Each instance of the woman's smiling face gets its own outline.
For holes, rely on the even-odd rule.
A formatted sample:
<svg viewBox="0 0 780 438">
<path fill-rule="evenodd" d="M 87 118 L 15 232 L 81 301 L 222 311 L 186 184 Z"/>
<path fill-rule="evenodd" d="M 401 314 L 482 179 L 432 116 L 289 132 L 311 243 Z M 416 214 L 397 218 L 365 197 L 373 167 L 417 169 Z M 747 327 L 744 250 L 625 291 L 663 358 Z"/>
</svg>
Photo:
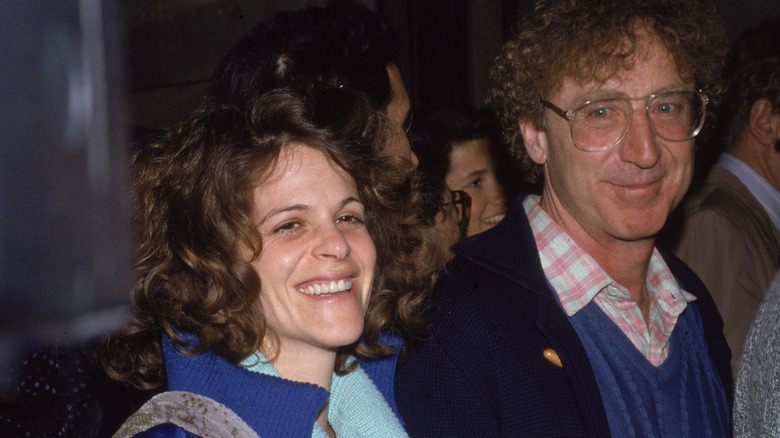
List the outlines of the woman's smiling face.
<svg viewBox="0 0 780 438">
<path fill-rule="evenodd" d="M 254 191 L 254 217 L 262 238 L 262 250 L 259 256 L 250 262 L 257 272 L 261 282 L 260 304 L 270 330 L 279 341 L 278 350 L 262 352 L 266 354 L 303 355 L 319 352 L 335 354 L 336 348 L 354 343 L 362 334 L 365 314 L 369 301 L 376 260 L 376 249 L 364 223 L 364 209 L 353 178 L 319 151 L 303 144 L 292 144 L 284 150 L 272 171 Z"/>
<path fill-rule="evenodd" d="M 490 151 L 489 139 L 483 138 L 454 143 L 449 156 L 450 167 L 445 177 L 446 184 L 452 190 L 461 190 L 467 192 L 471 197 L 471 212 L 467 236 L 471 236 L 491 228 L 498 224 L 504 218 L 506 211 L 506 206 L 503 190 L 496 177 L 495 168 Z"/>
</svg>

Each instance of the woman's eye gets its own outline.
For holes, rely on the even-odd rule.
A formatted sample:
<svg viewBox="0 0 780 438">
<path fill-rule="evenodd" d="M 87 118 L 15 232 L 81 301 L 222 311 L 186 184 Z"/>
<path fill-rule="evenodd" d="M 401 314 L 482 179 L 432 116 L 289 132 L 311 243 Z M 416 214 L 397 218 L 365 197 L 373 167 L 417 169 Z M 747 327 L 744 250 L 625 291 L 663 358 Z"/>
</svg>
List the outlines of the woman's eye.
<svg viewBox="0 0 780 438">
<path fill-rule="evenodd" d="M 362 217 L 355 215 L 343 215 L 338 217 L 336 221 L 339 226 L 349 229 L 362 227 L 364 223 Z"/>
<path fill-rule="evenodd" d="M 351 223 L 362 224 L 363 222 L 362 218 L 359 217 L 354 215 L 343 215 L 343 216 L 338 217 L 337 222 L 342 223 Z"/>
<path fill-rule="evenodd" d="M 295 230 L 300 227 L 301 224 L 299 222 L 291 221 L 292 222 L 287 222 L 277 227 L 274 231 L 274 233 L 286 233 L 291 232 Z"/>
<path fill-rule="evenodd" d="M 479 178 L 475 180 L 466 185 L 466 187 L 473 188 L 478 188 L 482 186 L 482 180 L 483 179 Z"/>
</svg>

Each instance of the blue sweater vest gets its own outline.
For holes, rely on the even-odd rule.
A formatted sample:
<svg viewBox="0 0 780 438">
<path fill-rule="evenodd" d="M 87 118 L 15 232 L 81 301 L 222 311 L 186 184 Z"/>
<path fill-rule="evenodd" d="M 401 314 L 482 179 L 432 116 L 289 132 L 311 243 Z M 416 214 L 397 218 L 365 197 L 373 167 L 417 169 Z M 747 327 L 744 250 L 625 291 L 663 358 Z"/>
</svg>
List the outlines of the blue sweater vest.
<svg viewBox="0 0 780 438">
<path fill-rule="evenodd" d="M 703 333 L 701 319 L 695 304 L 690 304 L 680 316 L 671 337 L 667 359 L 657 368 L 652 365 L 598 306 L 592 301 L 570 319 L 585 348 L 596 378 L 608 419 L 611 435 L 617 437 L 724 437 L 729 435 L 730 426 L 727 400 L 718 374 L 709 356 Z"/>
</svg>

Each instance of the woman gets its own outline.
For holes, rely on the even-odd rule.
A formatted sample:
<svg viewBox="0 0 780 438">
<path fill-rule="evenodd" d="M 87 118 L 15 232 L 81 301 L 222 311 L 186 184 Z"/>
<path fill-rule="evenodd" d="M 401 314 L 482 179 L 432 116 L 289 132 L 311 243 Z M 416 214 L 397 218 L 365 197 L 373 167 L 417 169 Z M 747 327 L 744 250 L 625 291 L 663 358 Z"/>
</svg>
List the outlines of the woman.
<svg viewBox="0 0 780 438">
<path fill-rule="evenodd" d="M 504 218 L 506 210 L 506 200 L 516 192 L 515 185 L 512 181 L 512 170 L 513 160 L 500 148 L 501 144 L 498 128 L 486 113 L 471 109 L 455 107 L 445 107 L 432 112 L 412 126 L 413 147 L 419 158 L 419 171 L 435 178 L 442 178 L 451 191 L 462 191 L 468 194 L 471 199 L 470 218 L 465 236 L 472 236 L 495 226 Z"/>
<path fill-rule="evenodd" d="M 423 328 L 419 308 L 425 301 L 425 284 L 416 278 L 411 254 L 420 238 L 403 170 L 391 168 L 380 160 L 386 125 L 383 115 L 371 110 L 362 96 L 347 89 L 316 85 L 309 90 L 280 89 L 257 97 L 248 114 L 230 105 L 210 104 L 189 116 L 161 142 L 138 152 L 134 164 L 139 252 L 138 277 L 134 291 L 134 320 L 123 332 L 105 341 L 100 352 L 104 367 L 112 378 L 144 389 L 167 386 L 168 391 L 153 398 L 124 424 L 116 436 L 208 436 L 234 432 L 242 436 L 405 436 L 392 399 L 393 347 L 379 342 L 380 332 L 415 338 Z M 392 357 L 362 368 L 354 358 Z"/>
</svg>

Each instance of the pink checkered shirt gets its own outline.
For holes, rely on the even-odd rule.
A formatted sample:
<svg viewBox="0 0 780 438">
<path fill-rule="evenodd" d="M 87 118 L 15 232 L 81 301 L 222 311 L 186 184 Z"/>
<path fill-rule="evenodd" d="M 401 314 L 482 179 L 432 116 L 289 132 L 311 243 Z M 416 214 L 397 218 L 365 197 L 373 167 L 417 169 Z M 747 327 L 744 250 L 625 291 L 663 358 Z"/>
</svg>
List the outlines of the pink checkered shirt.
<svg viewBox="0 0 780 438">
<path fill-rule="evenodd" d="M 646 323 L 638 305 L 631 298 L 628 290 L 613 280 L 584 249 L 579 246 L 541 207 L 538 196 L 531 195 L 526 198 L 523 204 L 532 229 L 545 275 L 553 287 L 567 315 L 571 317 L 593 300 L 604 313 L 616 324 L 640 352 L 655 366 L 659 366 L 667 358 L 669 339 L 679 316 L 686 307 L 687 303 L 695 300 L 695 296 L 682 290 L 656 248 L 651 257 L 646 282 L 651 299 L 649 319 Z"/>
</svg>

